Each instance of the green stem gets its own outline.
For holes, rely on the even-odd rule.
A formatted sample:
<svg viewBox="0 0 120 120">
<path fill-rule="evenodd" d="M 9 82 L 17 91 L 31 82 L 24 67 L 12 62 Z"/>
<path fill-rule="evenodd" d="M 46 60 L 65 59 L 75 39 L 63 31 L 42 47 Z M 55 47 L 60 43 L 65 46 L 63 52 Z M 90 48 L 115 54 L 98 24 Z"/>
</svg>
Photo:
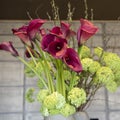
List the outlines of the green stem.
<svg viewBox="0 0 120 120">
<path fill-rule="evenodd" d="M 26 46 L 26 50 L 27 49 L 29 53 L 32 58 L 32 59 L 35 64 L 36 66 L 37 64 L 37 63 L 35 59 L 34 58 L 34 57 L 31 52 L 29 48 Z"/>
<path fill-rule="evenodd" d="M 36 71 L 36 70 L 33 69 L 23 58 L 19 57 L 17 58 L 22 62 L 34 72 L 42 82 L 44 84 L 45 88 L 49 89 L 48 88 L 48 87 L 44 80 Z"/>
<path fill-rule="evenodd" d="M 37 39 L 35 43 L 35 44 L 37 48 L 42 56 L 43 60 L 45 63 L 44 65 L 43 63 L 43 67 L 47 78 L 48 82 L 49 89 L 51 93 L 54 92 L 54 86 L 52 78 L 50 71 L 50 69 L 49 65 L 47 61 L 47 57 L 49 56 L 46 57 L 44 53 L 40 47 L 37 41 Z"/>
</svg>

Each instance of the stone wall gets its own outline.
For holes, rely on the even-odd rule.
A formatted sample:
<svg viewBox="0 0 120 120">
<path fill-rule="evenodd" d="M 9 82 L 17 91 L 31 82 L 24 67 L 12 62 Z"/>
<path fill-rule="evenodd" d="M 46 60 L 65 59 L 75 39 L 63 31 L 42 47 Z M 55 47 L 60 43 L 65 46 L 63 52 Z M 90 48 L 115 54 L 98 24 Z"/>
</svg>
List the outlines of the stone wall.
<svg viewBox="0 0 120 120">
<path fill-rule="evenodd" d="M 24 72 L 24 65 L 15 58 L 6 52 L 0 51 L 0 120 L 43 120 L 43 118 L 40 113 L 39 111 L 40 107 L 36 102 L 31 104 L 26 102 L 25 99 L 25 93 L 28 88 L 34 86 L 32 87 L 36 86 L 36 79 L 30 79 L 25 77 Z M 95 97 L 96 100 L 93 101 L 91 105 L 88 109 L 88 113 L 91 118 L 99 118 L 99 120 L 119 120 L 120 118 L 120 89 L 119 89 L 114 93 L 108 93 L 104 88 L 99 90 Z M 119 54 L 120 56 L 120 22 L 116 21 L 95 21 L 95 23 L 99 28 L 100 29 L 98 33 L 86 43 L 92 48 L 96 46 L 100 46 L 103 47 L 104 45 L 104 39 L 109 39 L 107 50 L 109 51 L 113 51 Z M 15 46 L 18 50 L 20 54 L 20 55 L 24 57 L 24 47 L 21 43 L 19 39 L 15 36 L 12 35 L 11 28 L 17 28 L 21 26 L 27 22 L 28 21 L 0 21 L 0 42 L 3 41 L 13 41 L 13 42 Z M 79 21 L 77 21 L 73 23 L 74 28 L 75 30 L 78 26 Z M 47 23 L 47 26 L 51 27 L 51 23 Z"/>
</svg>

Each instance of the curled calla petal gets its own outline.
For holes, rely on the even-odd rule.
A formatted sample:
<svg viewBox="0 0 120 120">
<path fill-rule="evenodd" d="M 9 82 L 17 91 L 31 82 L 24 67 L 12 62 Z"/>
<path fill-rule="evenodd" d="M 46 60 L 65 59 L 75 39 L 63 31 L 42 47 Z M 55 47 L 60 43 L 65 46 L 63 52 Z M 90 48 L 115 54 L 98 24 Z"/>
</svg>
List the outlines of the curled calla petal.
<svg viewBox="0 0 120 120">
<path fill-rule="evenodd" d="M 35 19 L 30 21 L 27 29 L 27 33 L 30 39 L 34 39 L 36 34 L 39 33 L 39 30 L 41 26 L 45 23 L 45 20 L 39 19 Z"/>
<path fill-rule="evenodd" d="M 55 37 L 55 36 L 51 34 L 48 34 L 46 35 L 42 38 L 41 45 L 42 50 L 47 51 L 48 51 L 48 47 L 50 43 L 54 41 Z"/>
<path fill-rule="evenodd" d="M 62 58 L 66 52 L 67 47 L 66 40 L 61 38 L 59 38 L 49 44 L 48 51 L 53 57 L 58 58 Z"/>
<path fill-rule="evenodd" d="M 61 22 L 61 28 L 64 38 L 68 38 L 72 36 L 76 35 L 76 32 L 72 31 L 70 28 L 70 24 L 63 22 Z"/>
<path fill-rule="evenodd" d="M 66 65 L 74 71 L 77 72 L 81 72 L 82 70 L 82 65 L 80 61 L 79 57 L 77 53 L 74 49 L 70 48 L 67 48 L 65 55 L 63 56 L 63 60 Z"/>
<path fill-rule="evenodd" d="M 79 46 L 85 42 L 92 36 L 97 32 L 98 28 L 99 27 L 94 26 L 90 21 L 84 19 L 80 19 L 81 25 L 78 30 L 77 32 L 77 36 L 78 44 Z"/>
<path fill-rule="evenodd" d="M 30 46 L 32 46 L 31 39 L 30 41 L 29 37 L 27 33 L 27 30 L 28 26 L 23 26 L 17 29 L 12 29 L 13 34 L 19 37 L 24 44 Z"/>
<path fill-rule="evenodd" d="M 13 47 L 12 42 L 8 41 L 10 42 L 4 42 L 0 43 L 0 50 L 8 51 L 9 52 L 14 56 L 16 57 L 19 56 L 19 55 L 15 48 Z"/>
<path fill-rule="evenodd" d="M 57 27 L 53 27 L 52 30 L 49 31 L 52 33 L 58 35 L 62 35 L 62 33 L 60 27 L 56 26 Z"/>
</svg>

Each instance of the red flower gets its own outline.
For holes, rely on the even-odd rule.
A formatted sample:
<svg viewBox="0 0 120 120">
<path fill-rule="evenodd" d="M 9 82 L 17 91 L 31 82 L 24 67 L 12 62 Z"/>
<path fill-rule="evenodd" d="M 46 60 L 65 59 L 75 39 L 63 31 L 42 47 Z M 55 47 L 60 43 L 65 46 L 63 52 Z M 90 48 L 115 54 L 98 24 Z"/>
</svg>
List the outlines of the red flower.
<svg viewBox="0 0 120 120">
<path fill-rule="evenodd" d="M 16 51 L 12 44 L 12 42 L 8 41 L 10 42 L 4 42 L 0 43 L 0 50 L 8 51 L 9 52 L 14 56 L 16 57 L 19 56 L 18 52 Z"/>
<path fill-rule="evenodd" d="M 63 22 L 61 22 L 61 30 L 63 34 L 64 38 L 69 38 L 71 36 L 76 35 L 76 33 L 70 29 L 70 24 Z"/>
<path fill-rule="evenodd" d="M 66 52 L 67 47 L 67 43 L 66 45 L 67 41 L 65 39 L 59 38 L 55 38 L 57 39 L 49 44 L 48 51 L 53 57 L 58 58 L 62 58 Z"/>
<path fill-rule="evenodd" d="M 63 60 L 67 66 L 73 70 L 73 71 L 80 72 L 82 71 L 82 65 L 80 61 L 79 57 L 77 53 L 74 49 L 70 48 L 67 48 L 65 55 L 63 56 Z"/>
<path fill-rule="evenodd" d="M 14 35 L 18 36 L 24 44 L 29 45 L 27 46 L 32 46 L 31 40 L 29 38 L 27 31 L 28 26 L 23 26 L 18 29 L 12 29 Z"/>
<path fill-rule="evenodd" d="M 44 25 L 45 21 L 46 20 L 39 19 L 35 19 L 30 21 L 27 29 L 27 33 L 30 39 L 34 39 L 36 34 L 39 33 L 39 30 L 43 23 Z"/>
<path fill-rule="evenodd" d="M 98 28 L 95 26 L 89 21 L 84 19 L 80 19 L 81 25 L 79 29 L 78 28 L 77 36 L 78 44 L 79 46 L 85 42 L 86 41 L 97 32 Z"/>
</svg>

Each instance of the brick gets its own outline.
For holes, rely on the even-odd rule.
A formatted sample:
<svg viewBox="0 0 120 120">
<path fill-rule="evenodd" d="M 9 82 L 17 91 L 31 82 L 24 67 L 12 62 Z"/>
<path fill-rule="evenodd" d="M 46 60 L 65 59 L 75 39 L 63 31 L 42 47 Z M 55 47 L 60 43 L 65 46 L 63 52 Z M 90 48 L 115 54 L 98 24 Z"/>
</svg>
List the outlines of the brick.
<svg viewBox="0 0 120 120">
<path fill-rule="evenodd" d="M 16 62 L 0 62 L 0 86 L 16 86 L 23 85 L 24 74 L 23 71 L 24 67 L 22 63 Z"/>
<path fill-rule="evenodd" d="M 107 34 L 120 34 L 120 22 L 116 22 L 118 21 L 114 22 L 106 22 L 106 26 L 105 29 Z"/>
<path fill-rule="evenodd" d="M 25 88 L 28 89 L 26 91 L 30 88 L 35 88 L 35 94 L 34 92 L 35 102 L 31 103 L 30 103 L 26 101 L 25 102 L 25 110 L 28 112 L 32 112 L 36 111 L 39 112 L 40 110 L 40 103 L 36 100 L 36 96 L 39 90 L 37 89 L 39 88 L 33 87 L 32 86 L 30 87 Z"/>
<path fill-rule="evenodd" d="M 22 120 L 22 114 L 0 114 L 0 120 Z"/>
<path fill-rule="evenodd" d="M 102 88 L 98 90 L 93 99 L 93 100 L 90 105 L 87 109 L 87 111 L 100 111 L 105 110 L 105 93 L 104 88 Z"/>
<path fill-rule="evenodd" d="M 90 47 L 99 47 L 97 46 L 102 47 L 103 45 L 103 43 L 102 36 L 95 36 L 91 37 L 88 41 L 87 39 L 86 45 Z"/>
<path fill-rule="evenodd" d="M 0 27 L 1 25 L 0 34 L 14 34 L 12 32 L 12 28 L 18 28 L 24 25 L 26 25 L 24 24 L 28 21 L 0 21 Z"/>
<path fill-rule="evenodd" d="M 26 76 L 26 85 L 31 86 L 36 86 L 38 78 L 36 77 L 31 77 L 31 78 Z"/>
<path fill-rule="evenodd" d="M 109 116 L 110 120 L 120 120 L 120 111 L 115 111 L 117 112 L 110 112 L 110 118 Z"/>
<path fill-rule="evenodd" d="M 44 120 L 44 117 L 39 113 L 27 113 L 25 119 L 26 120 Z"/>
<path fill-rule="evenodd" d="M 95 118 L 101 120 L 106 120 L 106 113 L 101 111 L 97 111 L 95 112 L 88 112 L 89 117 L 91 118 Z"/>
<path fill-rule="evenodd" d="M 6 41 L 9 42 L 7 41 L 12 41 L 14 47 L 16 48 L 17 46 L 17 48 L 22 47 L 24 47 L 23 43 L 21 41 L 17 36 L 11 35 L 1 35 L 0 38 L 0 42 Z"/>
<path fill-rule="evenodd" d="M 120 98 L 120 88 L 118 88 L 116 92 L 112 93 L 109 92 L 108 96 L 109 94 L 108 98 L 109 97 L 108 101 L 109 105 L 109 108 L 112 110 L 120 110 L 120 100 L 119 102 Z"/>
<path fill-rule="evenodd" d="M 20 61 L 15 57 L 10 54 L 12 53 L 5 51 L 1 51 L 0 49 L 0 61 Z M 24 57 L 24 50 L 22 49 L 16 49 L 18 52 L 20 57 L 21 56 L 23 59 Z"/>
<path fill-rule="evenodd" d="M 0 113 L 7 112 L 22 112 L 23 108 L 23 90 L 20 86 L 19 88 L 17 87 L 0 87 Z"/>
</svg>

